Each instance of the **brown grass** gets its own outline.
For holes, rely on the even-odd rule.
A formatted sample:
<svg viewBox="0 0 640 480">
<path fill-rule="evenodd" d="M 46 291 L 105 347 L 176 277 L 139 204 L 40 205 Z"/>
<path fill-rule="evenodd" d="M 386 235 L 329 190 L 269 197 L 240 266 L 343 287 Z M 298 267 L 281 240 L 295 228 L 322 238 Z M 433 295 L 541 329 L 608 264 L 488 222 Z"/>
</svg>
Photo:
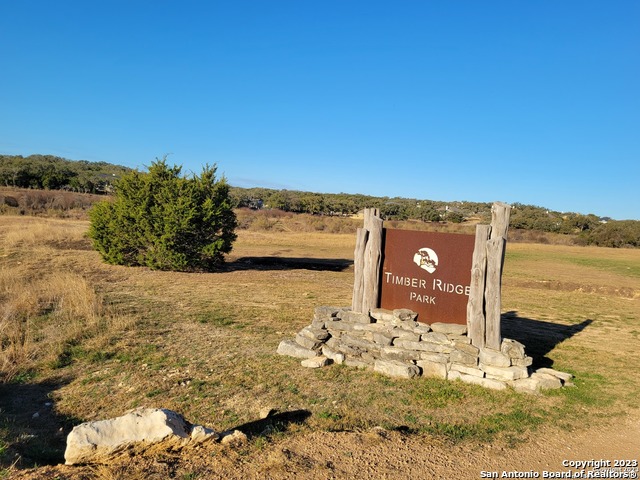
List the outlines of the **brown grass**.
<svg viewBox="0 0 640 480">
<path fill-rule="evenodd" d="M 254 432 L 246 451 L 254 452 L 283 436 L 293 436 L 308 430 L 358 430 L 376 426 L 428 434 L 455 441 L 523 441 L 541 424 L 570 430 L 603 421 L 639 406 L 635 393 L 640 387 L 640 377 L 629 365 L 639 364 L 640 358 L 634 346 L 640 334 L 638 311 L 640 299 L 640 251 L 525 244 L 509 244 L 503 290 L 503 310 L 510 313 L 504 322 L 509 331 L 524 335 L 527 347 L 540 354 L 536 361 L 576 373 L 577 388 L 533 398 L 509 392 L 495 392 L 464 384 L 424 379 L 412 381 L 396 380 L 341 366 L 317 370 L 302 369 L 297 360 L 274 354 L 278 343 L 310 323 L 315 305 L 350 305 L 354 234 L 302 229 L 301 219 L 284 215 L 276 219 L 282 226 L 263 230 L 251 223 L 242 228 L 224 272 L 191 274 L 104 265 L 84 235 L 89 224 L 79 221 L 0 216 L 0 295 L 2 302 L 2 371 L 5 383 L 13 377 L 13 395 L 34 395 L 43 389 L 54 404 L 52 420 L 65 429 L 80 421 L 113 417 L 139 405 L 176 409 L 191 421 L 222 430 L 255 421 L 261 408 L 270 407 L 282 412 L 307 411 L 311 416 L 302 423 L 282 421 L 268 432 Z M 31 427 L 16 411 L 13 424 L 0 427 L 0 439 L 25 459 L 31 451 L 15 439 Z M 0 408 L 12 410 L 5 402 Z"/>
<path fill-rule="evenodd" d="M 66 218 L 86 219 L 88 211 L 94 203 L 109 198 L 104 195 L 86 194 L 55 190 L 43 190 L 6 187 L 0 187 L 0 214 L 27 215 Z"/>
<path fill-rule="evenodd" d="M 29 217 L 19 218 L 3 217 L 12 227 L 2 229 L 0 256 L 3 266 L 0 273 L 0 377 L 9 382 L 18 372 L 25 372 L 44 363 L 55 363 L 68 346 L 127 322 L 121 315 L 114 314 L 105 305 L 102 297 L 87 278 L 85 272 L 69 270 L 69 265 L 59 269 L 54 266 L 67 248 L 80 245 L 86 247 L 86 223 Z"/>
</svg>

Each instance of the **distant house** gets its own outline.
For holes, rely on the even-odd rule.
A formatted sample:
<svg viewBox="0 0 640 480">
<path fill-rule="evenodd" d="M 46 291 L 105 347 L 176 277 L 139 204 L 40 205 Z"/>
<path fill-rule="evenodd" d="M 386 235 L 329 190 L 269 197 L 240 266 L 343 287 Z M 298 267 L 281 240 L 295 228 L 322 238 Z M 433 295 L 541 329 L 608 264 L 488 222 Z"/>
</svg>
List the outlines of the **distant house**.
<svg viewBox="0 0 640 480">
<path fill-rule="evenodd" d="M 264 204 L 262 199 L 257 198 L 250 198 L 247 203 L 247 207 L 253 210 L 259 210 L 263 208 Z"/>
</svg>

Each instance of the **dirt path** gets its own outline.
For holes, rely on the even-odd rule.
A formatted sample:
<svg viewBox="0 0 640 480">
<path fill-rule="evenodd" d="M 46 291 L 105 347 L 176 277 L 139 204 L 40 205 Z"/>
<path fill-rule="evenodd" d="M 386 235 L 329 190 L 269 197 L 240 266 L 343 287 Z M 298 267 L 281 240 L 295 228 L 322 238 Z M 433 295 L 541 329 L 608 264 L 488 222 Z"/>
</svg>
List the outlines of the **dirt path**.
<svg viewBox="0 0 640 480">
<path fill-rule="evenodd" d="M 603 429 L 591 429 L 572 434 L 562 434 L 550 431 L 540 432 L 536 438 L 516 448 L 508 448 L 492 446 L 484 447 L 464 445 L 449 446 L 423 437 L 408 437 L 395 433 L 376 431 L 364 434 L 344 433 L 322 434 L 311 434 L 302 441 L 294 440 L 279 445 L 280 452 L 268 452 L 262 466 L 270 467 L 264 473 L 273 478 L 292 478 L 297 475 L 306 478 L 407 478 L 460 479 L 489 478 L 489 473 L 484 476 L 481 472 L 496 472 L 499 479 L 503 471 L 536 472 L 543 478 L 543 471 L 554 472 L 565 472 L 571 468 L 563 465 L 563 461 L 611 460 L 611 467 L 615 460 L 640 460 L 640 417 L 635 415 Z M 304 468 L 312 465 L 316 468 Z"/>
</svg>

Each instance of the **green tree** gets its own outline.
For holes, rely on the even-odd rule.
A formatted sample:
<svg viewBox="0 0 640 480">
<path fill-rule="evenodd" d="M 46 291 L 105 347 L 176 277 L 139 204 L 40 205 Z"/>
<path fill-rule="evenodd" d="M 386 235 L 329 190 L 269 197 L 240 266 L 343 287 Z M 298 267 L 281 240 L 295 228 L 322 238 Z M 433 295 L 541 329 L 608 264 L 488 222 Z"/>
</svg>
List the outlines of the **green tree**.
<svg viewBox="0 0 640 480">
<path fill-rule="evenodd" d="M 441 218 L 440 214 L 434 206 L 425 204 L 420 206 L 420 208 L 416 208 L 416 212 L 413 217 L 419 219 L 425 222 L 440 222 Z"/>
<path fill-rule="evenodd" d="M 405 220 L 409 217 L 407 211 L 406 207 L 402 203 L 395 201 L 388 201 L 383 204 L 380 208 L 380 213 L 383 219 L 390 220 Z"/>
<path fill-rule="evenodd" d="M 446 220 L 449 222 L 454 223 L 462 223 L 464 220 L 464 216 L 462 213 L 454 211 L 449 211 L 446 216 Z"/>
<path fill-rule="evenodd" d="M 640 247 L 640 222 L 632 220 L 615 221 L 613 220 L 600 225 L 592 230 L 586 232 L 586 240 L 588 244 L 599 246 L 619 248 L 622 247 Z"/>
<path fill-rule="evenodd" d="M 587 215 L 571 213 L 563 217 L 562 233 L 569 233 L 584 232 L 588 230 L 592 230 L 598 227 L 600 223 L 599 218 L 592 214 Z"/>
<path fill-rule="evenodd" d="M 106 262 L 121 265 L 145 265 L 153 269 L 185 271 L 211 269 L 223 262 L 225 254 L 231 251 L 237 224 L 226 179 L 217 180 L 215 175 L 217 167 L 204 166 L 200 176 L 181 177 L 181 166 L 167 166 L 166 158 L 152 163 L 147 174 L 134 171 L 123 176 L 117 185 L 114 202 L 98 202 L 90 212 L 91 224 L 89 234 L 96 248 Z"/>
<path fill-rule="evenodd" d="M 268 206 L 271 208 L 278 209 L 286 211 L 291 211 L 292 203 L 291 193 L 286 190 L 282 190 L 278 191 L 274 191 L 270 196 L 268 200 Z"/>
</svg>

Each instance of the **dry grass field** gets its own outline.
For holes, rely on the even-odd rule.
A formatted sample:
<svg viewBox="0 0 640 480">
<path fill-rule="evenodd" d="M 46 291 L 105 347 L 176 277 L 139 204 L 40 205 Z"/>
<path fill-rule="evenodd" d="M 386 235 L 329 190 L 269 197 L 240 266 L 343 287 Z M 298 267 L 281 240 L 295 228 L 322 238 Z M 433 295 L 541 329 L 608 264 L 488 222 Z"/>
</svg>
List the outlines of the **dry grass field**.
<svg viewBox="0 0 640 480">
<path fill-rule="evenodd" d="M 330 435 L 342 449 L 362 450 L 382 440 L 370 430 L 379 426 L 397 450 L 414 443 L 472 450 L 483 448 L 507 450 L 533 444 L 538 434 L 561 435 L 610 428 L 639 411 L 640 251 L 519 243 L 508 244 L 503 285 L 503 334 L 523 342 L 538 364 L 574 373 L 576 387 L 532 397 L 512 392 L 496 392 L 465 384 L 431 379 L 397 380 L 340 365 L 312 371 L 301 367 L 296 359 L 276 355 L 277 344 L 310 323 L 316 305 L 351 305 L 355 220 L 334 218 L 330 223 L 291 226 L 302 220 L 262 218 L 243 211 L 238 239 L 223 271 L 212 273 L 173 273 L 104 265 L 86 237 L 87 221 L 0 215 L 0 477 L 47 478 L 288 478 L 287 473 L 317 478 L 344 478 L 332 463 L 321 464 L 311 456 L 293 455 L 292 448 Z M 240 427 L 249 434 L 249 443 L 232 451 L 216 444 L 198 452 L 185 452 L 96 468 L 46 467 L 62 462 L 65 436 L 77 423 L 118 416 L 139 405 L 177 410 L 189 420 L 221 431 Z M 281 412 L 267 423 L 256 421 L 264 407 Z M 343 446 L 343 432 L 352 432 L 360 445 Z"/>
</svg>

